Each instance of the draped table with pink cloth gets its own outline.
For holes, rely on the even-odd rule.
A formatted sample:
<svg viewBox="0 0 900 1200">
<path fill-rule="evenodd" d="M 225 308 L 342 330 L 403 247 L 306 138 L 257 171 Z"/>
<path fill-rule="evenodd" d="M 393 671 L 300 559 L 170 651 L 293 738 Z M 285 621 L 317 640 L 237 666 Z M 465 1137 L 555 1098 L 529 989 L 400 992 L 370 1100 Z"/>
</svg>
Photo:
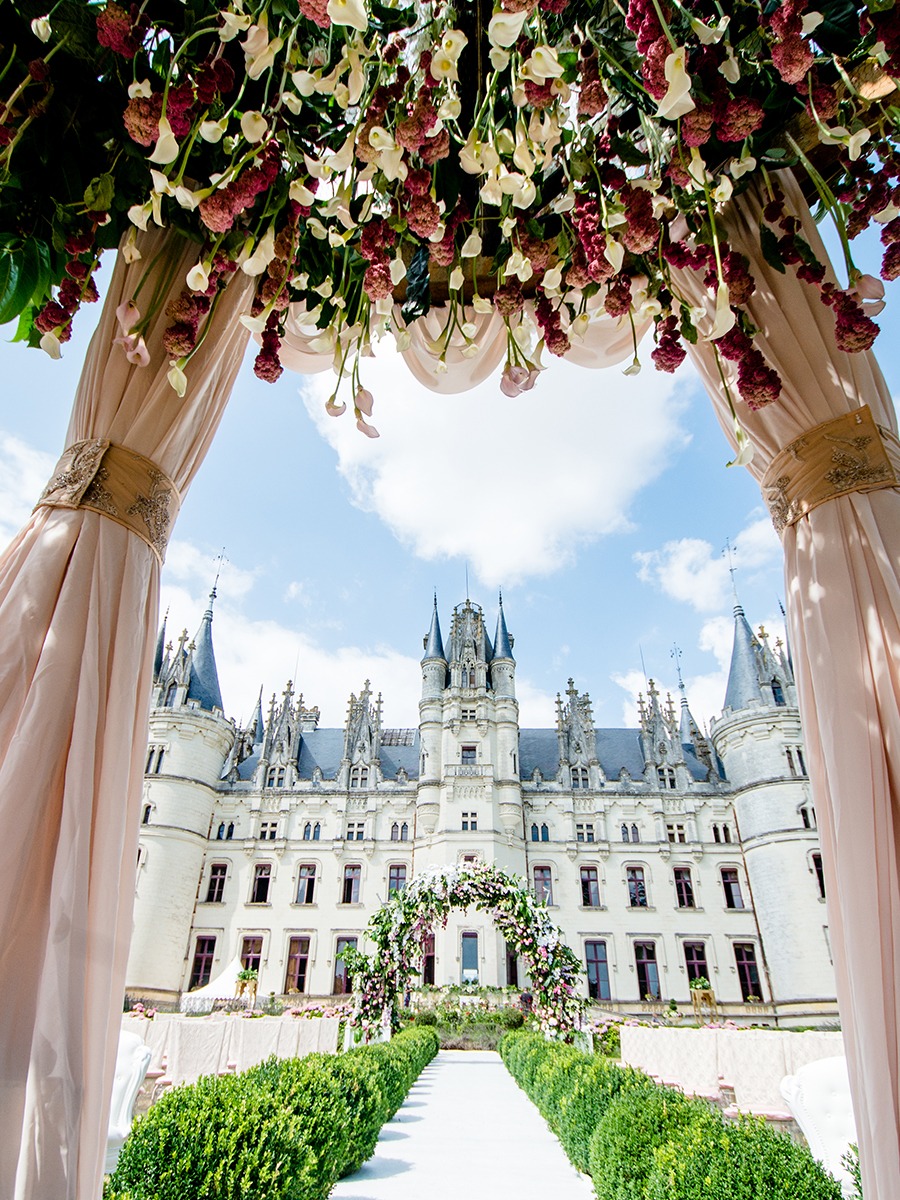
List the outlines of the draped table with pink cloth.
<svg viewBox="0 0 900 1200">
<path fill-rule="evenodd" d="M 16 983 L 0 1034 L 0 1113 L 5 1134 L 0 1151 L 0 1191 L 16 1200 L 96 1200 L 129 932 L 152 639 L 157 613 L 158 562 L 149 544 L 100 512 L 40 508 L 0 561 L 0 813 L 3 823 L 0 895 L 5 921 L 3 964 Z M 900 901 L 894 807 L 898 789 L 900 606 L 900 493 L 896 488 L 832 499 L 784 531 L 791 637 L 823 844 L 831 928 L 868 1200 L 900 1196 L 896 987 Z M 101 437 L 145 456 L 184 492 L 203 459 L 234 381 L 247 333 L 236 318 L 248 308 L 252 281 L 241 276 L 227 287 L 212 331 L 190 363 L 188 393 L 181 401 L 166 381 L 167 357 L 161 348 L 162 310 L 147 335 L 151 366 L 132 369 L 115 341 L 115 308 L 132 293 L 144 265 L 119 262 L 77 394 L 68 442 Z M 757 342 L 785 381 L 782 400 L 758 412 L 740 414 L 758 449 L 750 470 L 760 479 L 773 456 L 812 427 L 868 403 L 878 424 L 897 432 L 890 398 L 871 355 L 845 356 L 835 348 L 832 313 L 792 274 L 779 275 L 760 258 L 757 230 L 761 200 L 752 190 L 733 203 L 727 221 L 729 242 L 750 257 L 758 287 L 749 309 L 761 332 Z M 505 355 L 506 329 L 493 314 L 471 315 L 479 331 L 474 354 L 457 340 L 441 344 L 441 313 L 435 312 L 406 331 L 404 357 L 419 382 L 437 392 L 465 391 L 492 373 Z M 568 357 L 583 365 L 610 366 L 632 357 L 634 333 L 629 322 L 595 314 Z M 286 340 L 284 362 L 303 372 L 327 370 L 336 355 L 297 312 Z M 733 432 L 713 350 L 703 341 L 691 352 L 729 437 Z M 172 238 L 157 270 L 177 292 L 195 255 Z M 804 220 L 804 235 L 824 260 L 824 252 L 797 186 L 787 177 L 784 188 Z M 683 293 L 708 304 L 699 279 L 684 273 Z"/>
</svg>

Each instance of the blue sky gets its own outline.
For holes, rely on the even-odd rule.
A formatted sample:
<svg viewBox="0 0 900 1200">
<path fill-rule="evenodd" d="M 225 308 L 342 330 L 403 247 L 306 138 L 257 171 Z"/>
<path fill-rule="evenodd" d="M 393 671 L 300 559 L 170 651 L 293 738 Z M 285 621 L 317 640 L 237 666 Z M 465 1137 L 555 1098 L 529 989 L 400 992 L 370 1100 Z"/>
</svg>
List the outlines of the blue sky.
<svg viewBox="0 0 900 1200">
<path fill-rule="evenodd" d="M 348 696 L 368 678 L 383 695 L 387 726 L 416 724 L 420 655 L 436 587 L 443 628 L 466 591 L 496 620 L 498 586 L 515 646 L 522 723 L 552 725 L 555 697 L 570 676 L 592 697 L 599 726 L 634 721 L 634 697 L 646 671 L 674 693 L 677 681 L 670 649 L 677 642 L 691 706 L 704 723 L 720 709 L 731 642 L 733 596 L 723 547 L 732 542 L 738 592 L 751 623 L 780 631 L 779 599 L 783 594 L 780 549 L 755 485 L 743 469 L 725 469 L 729 449 L 690 367 L 670 378 L 653 371 L 646 346 L 644 370 L 636 379 L 553 363 L 532 392 L 516 400 L 502 396 L 495 379 L 464 396 L 440 397 L 418 389 L 402 363 L 380 352 L 363 377 L 374 396 L 378 441 L 364 438 L 348 415 L 334 420 L 323 412 L 329 381 L 286 374 L 274 387 L 254 379 L 248 355 L 215 443 L 182 509 L 163 575 L 163 606 L 170 609 L 169 630 L 196 630 L 222 547 L 226 547 L 213 635 L 228 715 L 247 719 L 261 685 L 267 697 L 292 677 L 308 704 L 319 704 L 324 725 L 342 724 Z M 4 544 L 25 519 L 60 450 L 92 314 L 86 311 L 61 362 L 0 340 L 5 402 L 0 409 L 0 540 Z M 894 284 L 876 350 L 895 395 L 900 375 Z M 877 246 L 857 243 L 859 265 L 877 272 Z"/>
</svg>

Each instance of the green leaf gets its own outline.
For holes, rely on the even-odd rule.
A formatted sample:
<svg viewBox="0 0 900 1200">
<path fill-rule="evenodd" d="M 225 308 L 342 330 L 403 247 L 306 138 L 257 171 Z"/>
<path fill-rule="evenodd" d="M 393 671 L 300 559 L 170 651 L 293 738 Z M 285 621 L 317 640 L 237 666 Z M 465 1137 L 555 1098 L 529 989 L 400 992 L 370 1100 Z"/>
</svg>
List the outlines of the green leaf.
<svg viewBox="0 0 900 1200">
<path fill-rule="evenodd" d="M 778 239 L 774 233 L 768 226 L 760 224 L 760 242 L 763 255 L 766 261 L 772 268 L 780 273 L 785 274 L 785 265 L 782 259 L 778 243 Z"/>
<path fill-rule="evenodd" d="M 40 287 L 45 268 L 42 252 L 46 253 L 46 247 L 43 243 L 30 239 L 24 245 L 18 259 L 18 272 L 15 284 L 3 298 L 3 302 L 0 306 L 0 325 L 18 317 L 29 304 Z"/>
<path fill-rule="evenodd" d="M 5 306 L 8 297 L 14 292 L 18 276 L 18 267 L 15 259 L 11 253 L 1 253 L 0 258 L 0 307 Z"/>
<path fill-rule="evenodd" d="M 402 308 L 403 317 L 407 322 L 429 313 L 431 304 L 429 265 L 430 255 L 428 246 L 419 245 L 407 270 L 406 285 L 406 300 Z"/>
<path fill-rule="evenodd" d="M 683 304 L 680 309 L 680 329 L 682 337 L 690 344 L 696 345 L 698 341 L 698 332 L 692 321 L 689 307 Z"/>
<path fill-rule="evenodd" d="M 106 212 L 111 207 L 115 191 L 115 181 L 112 174 L 107 173 L 92 180 L 85 189 L 84 196 L 84 203 L 87 210 L 97 212 Z"/>
</svg>

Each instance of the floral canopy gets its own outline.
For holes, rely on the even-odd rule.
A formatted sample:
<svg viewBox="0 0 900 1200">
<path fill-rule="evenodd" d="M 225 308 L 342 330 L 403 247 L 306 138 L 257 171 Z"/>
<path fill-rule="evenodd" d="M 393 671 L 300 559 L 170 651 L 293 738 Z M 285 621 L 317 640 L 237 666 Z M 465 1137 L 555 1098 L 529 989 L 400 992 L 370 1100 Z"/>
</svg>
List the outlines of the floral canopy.
<svg viewBox="0 0 900 1200">
<path fill-rule="evenodd" d="M 252 307 L 240 317 L 261 342 L 254 371 L 272 381 L 299 351 L 306 370 L 334 366 L 338 381 L 327 409 L 339 415 L 349 394 L 361 431 L 375 436 L 363 360 L 386 333 L 409 349 L 417 320 L 439 305 L 420 337 L 437 388 L 448 364 L 479 355 L 489 319 L 507 395 L 532 387 L 549 355 L 577 355 L 598 320 L 625 328 L 615 355 L 639 371 L 637 336 L 654 323 L 654 366 L 672 372 L 685 357 L 685 344 L 708 338 L 737 368 L 737 393 L 751 409 L 778 399 L 782 381 L 757 349 L 746 304 L 755 286 L 746 260 L 721 235 L 721 208 L 754 179 L 763 178 L 771 198 L 758 232 L 767 262 L 798 273 L 834 311 L 838 345 L 849 353 L 872 346 L 881 285 L 854 270 L 848 241 L 873 219 L 883 226 L 885 278 L 900 274 L 900 198 L 894 79 L 900 71 L 900 13 L 891 1 L 737 0 L 726 8 L 717 0 L 417 0 L 257 0 L 112 3 L 19 0 L 7 8 L 0 135 L 0 322 L 20 315 L 18 336 L 57 356 L 81 304 L 96 299 L 100 251 L 120 243 L 134 257 L 137 229 L 164 225 L 197 243 L 196 262 L 168 311 L 169 382 L 181 393 L 221 286 L 237 268 L 257 280 Z M 848 271 L 846 290 L 830 283 L 770 171 L 795 166 L 841 230 Z M 147 355 L 142 333 L 160 298 L 141 292 L 120 314 L 122 352 L 139 365 Z M 703 281 L 703 302 L 691 304 L 673 280 L 673 269 L 691 268 Z"/>
</svg>

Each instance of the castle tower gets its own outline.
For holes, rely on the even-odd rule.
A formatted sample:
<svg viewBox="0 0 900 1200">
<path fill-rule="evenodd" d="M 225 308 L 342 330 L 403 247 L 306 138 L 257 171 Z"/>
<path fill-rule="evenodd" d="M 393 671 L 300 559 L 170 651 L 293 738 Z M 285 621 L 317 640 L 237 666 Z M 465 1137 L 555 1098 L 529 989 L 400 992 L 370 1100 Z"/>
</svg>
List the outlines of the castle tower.
<svg viewBox="0 0 900 1200">
<path fill-rule="evenodd" d="M 194 641 L 188 643 L 186 630 L 176 648 L 159 646 L 149 722 L 149 742 L 145 776 L 133 936 L 126 980 L 129 992 L 151 998 L 173 998 L 184 986 L 185 960 L 218 783 L 235 740 L 235 728 L 224 716 L 212 640 L 214 588 Z"/>
<path fill-rule="evenodd" d="M 440 782 L 442 759 L 443 698 L 448 679 L 448 667 L 442 639 L 435 593 L 433 611 L 429 630 L 423 641 L 424 654 L 421 662 L 422 678 L 422 698 L 419 705 L 420 719 L 420 748 L 419 781 L 417 793 L 417 823 L 421 833 L 434 834 L 440 814 Z"/>
<path fill-rule="evenodd" d="M 821 858 L 807 776 L 796 690 L 788 658 L 779 644 L 773 652 L 764 628 L 754 635 L 740 606 L 736 605 L 732 656 L 723 714 L 712 726 L 711 737 L 733 791 L 733 805 L 768 971 L 769 982 L 780 1023 L 790 1024 L 792 1012 L 815 1013 L 819 1002 L 833 1010 L 835 988 L 828 939 Z"/>
</svg>

